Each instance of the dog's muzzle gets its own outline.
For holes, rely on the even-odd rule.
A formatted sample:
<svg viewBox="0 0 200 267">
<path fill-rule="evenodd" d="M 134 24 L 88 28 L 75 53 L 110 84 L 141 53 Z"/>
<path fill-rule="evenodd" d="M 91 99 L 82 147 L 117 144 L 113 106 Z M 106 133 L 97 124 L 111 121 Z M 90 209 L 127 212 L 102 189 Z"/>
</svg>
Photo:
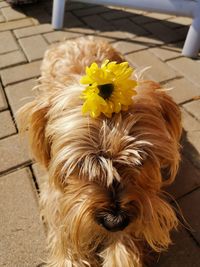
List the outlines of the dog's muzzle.
<svg viewBox="0 0 200 267">
<path fill-rule="evenodd" d="M 127 216 L 125 212 L 121 211 L 111 212 L 113 211 L 107 212 L 109 211 L 102 211 L 98 213 L 95 215 L 97 223 L 104 227 L 107 230 L 112 232 L 121 231 L 128 226 L 128 225 L 130 221 L 129 217 Z"/>
</svg>

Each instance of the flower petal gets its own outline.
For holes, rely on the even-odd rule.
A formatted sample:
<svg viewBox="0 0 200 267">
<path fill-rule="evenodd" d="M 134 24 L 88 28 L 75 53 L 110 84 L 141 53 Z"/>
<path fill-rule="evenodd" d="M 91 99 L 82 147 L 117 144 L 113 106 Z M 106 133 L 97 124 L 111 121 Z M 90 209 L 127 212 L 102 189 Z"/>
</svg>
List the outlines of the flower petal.
<svg viewBox="0 0 200 267">
<path fill-rule="evenodd" d="M 89 77 L 91 76 L 83 76 L 80 81 L 81 84 L 89 84 L 93 83 L 93 80 Z"/>
</svg>

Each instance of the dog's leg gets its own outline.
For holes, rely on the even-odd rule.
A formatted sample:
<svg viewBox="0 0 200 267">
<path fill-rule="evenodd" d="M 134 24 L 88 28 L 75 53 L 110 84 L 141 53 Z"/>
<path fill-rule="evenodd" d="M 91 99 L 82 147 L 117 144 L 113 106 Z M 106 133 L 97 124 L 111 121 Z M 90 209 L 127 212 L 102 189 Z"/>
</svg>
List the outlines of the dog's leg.
<svg viewBox="0 0 200 267">
<path fill-rule="evenodd" d="M 126 241 L 118 241 L 112 244 L 103 251 L 101 252 L 100 256 L 103 260 L 103 262 L 102 267 L 122 267 L 120 266 L 127 267 L 142 267 L 142 265 L 140 261 L 139 253 L 135 245 L 132 241 L 130 241 L 126 243 Z"/>
<path fill-rule="evenodd" d="M 77 265 L 69 259 L 66 255 L 65 251 L 65 247 L 62 246 L 61 241 L 60 239 L 59 241 L 59 236 L 56 230 L 57 229 L 51 228 L 48 229 L 48 233 L 47 242 L 49 250 L 49 254 L 46 262 L 48 263 L 44 266 L 51 267 L 77 267 Z"/>
<path fill-rule="evenodd" d="M 56 190 L 49 186 L 48 180 L 48 176 L 45 176 L 43 180 L 44 180 L 40 188 L 41 192 L 40 193 L 40 201 L 41 215 L 43 219 L 48 231 L 47 238 L 47 244 L 49 252 L 49 254 L 45 266 L 50 267 L 76 267 L 76 266 L 71 260 L 66 257 L 66 249 L 63 245 L 63 243 L 61 239 L 61 235 L 59 230 L 59 226 L 57 222 L 58 218 L 57 216 L 59 208 L 58 201 L 60 193 Z"/>
<path fill-rule="evenodd" d="M 63 218 L 60 215 L 60 209 L 61 205 L 60 203 L 62 196 L 62 192 L 49 185 L 49 182 L 47 182 L 48 177 L 46 177 L 40 188 L 41 191 L 40 196 L 40 202 L 41 214 L 48 231 L 47 238 L 48 256 L 45 267 L 90 267 L 89 263 L 82 259 L 78 256 L 74 256 L 71 249 L 68 244 L 69 240 L 66 234 L 66 227 L 64 228 Z M 94 260 L 91 256 L 92 267 L 100 266 L 95 263 L 94 264 Z"/>
</svg>

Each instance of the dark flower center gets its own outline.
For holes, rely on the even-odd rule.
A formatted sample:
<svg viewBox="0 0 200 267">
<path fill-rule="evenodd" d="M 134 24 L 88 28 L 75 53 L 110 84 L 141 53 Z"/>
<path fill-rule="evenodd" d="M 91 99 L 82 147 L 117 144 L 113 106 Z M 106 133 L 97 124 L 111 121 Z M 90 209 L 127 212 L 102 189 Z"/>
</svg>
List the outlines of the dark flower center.
<svg viewBox="0 0 200 267">
<path fill-rule="evenodd" d="M 110 95 L 111 96 L 114 89 L 114 85 L 110 83 L 111 84 L 98 85 L 98 88 L 100 92 L 99 93 L 99 97 L 100 95 L 103 99 L 107 100 L 105 99 L 109 99 Z"/>
</svg>

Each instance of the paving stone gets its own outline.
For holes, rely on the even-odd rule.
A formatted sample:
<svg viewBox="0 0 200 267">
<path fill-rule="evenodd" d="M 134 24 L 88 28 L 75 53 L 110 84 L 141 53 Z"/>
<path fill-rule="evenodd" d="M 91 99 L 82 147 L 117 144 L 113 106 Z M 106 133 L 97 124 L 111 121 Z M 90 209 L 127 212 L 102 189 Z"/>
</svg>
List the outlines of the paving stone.
<svg viewBox="0 0 200 267">
<path fill-rule="evenodd" d="M 5 1 L 0 1 L 0 8 L 7 7 L 10 5 Z"/>
<path fill-rule="evenodd" d="M 188 30 L 188 26 L 183 26 L 181 27 L 176 29 L 177 35 L 179 35 L 180 39 L 180 40 L 185 41 L 187 36 Z"/>
<path fill-rule="evenodd" d="M 15 30 L 13 29 L 22 28 L 28 26 L 30 26 L 34 24 L 33 20 L 29 18 L 25 18 L 25 19 L 16 20 L 16 21 L 5 22 L 0 24 L 0 31 Z"/>
<path fill-rule="evenodd" d="M 2 53 L 6 53 L 11 51 L 19 49 L 18 48 L 18 47 L 17 43 L 15 39 L 10 31 L 7 31 L 0 33 L 0 54 Z"/>
<path fill-rule="evenodd" d="M 170 22 L 172 22 L 172 24 L 176 24 L 179 28 L 181 23 L 181 25 L 183 25 L 187 26 L 191 25 L 192 21 L 192 18 L 184 17 L 174 17 L 167 20 Z"/>
<path fill-rule="evenodd" d="M 5 22 L 5 17 L 4 19 L 3 15 L 0 14 L 0 23 Z"/>
<path fill-rule="evenodd" d="M 19 82 L 25 80 L 32 78 L 37 77 L 40 75 L 40 69 L 41 61 L 38 61 L 27 64 L 19 65 L 20 66 L 13 67 L 0 71 L 1 76 L 4 86 L 9 85 L 13 83 Z"/>
<path fill-rule="evenodd" d="M 49 12 L 48 12 L 47 8 L 41 7 L 41 4 L 37 4 L 33 7 L 35 8 L 30 8 L 30 5 L 23 6 L 23 10 L 25 10 L 27 15 L 28 16 L 34 18 L 34 25 L 40 25 L 48 23 L 50 24 L 51 22 L 52 15 L 51 17 L 52 9 L 52 7 Z"/>
<path fill-rule="evenodd" d="M 14 135 L 7 138 L 0 140 L 0 156 L 1 154 L 0 161 L 0 173 L 3 172 L 7 171 L 11 169 L 20 165 L 28 163 L 31 160 L 29 155 L 28 148 L 27 139 L 24 138 L 24 135 L 23 137 L 18 135 Z"/>
<path fill-rule="evenodd" d="M 3 111 L 5 112 L 0 112 L 0 138 L 16 133 L 16 129 L 15 128 L 14 123 L 11 116 L 9 111 Z"/>
<path fill-rule="evenodd" d="M 126 11 L 121 10 L 117 10 L 113 9 L 115 10 L 111 10 L 101 14 L 101 18 L 102 17 L 107 20 L 111 20 L 116 19 L 126 18 L 130 16 L 130 17 L 134 17 L 135 16 L 131 13 L 126 12 Z"/>
<path fill-rule="evenodd" d="M 16 20 L 21 19 L 26 17 L 22 12 L 20 9 L 14 9 L 10 7 L 6 7 L 1 10 L 3 14 L 7 21 Z"/>
<path fill-rule="evenodd" d="M 95 41 L 96 39 L 98 43 L 98 40 L 104 41 L 108 43 L 112 43 L 116 41 L 115 40 L 114 38 L 111 38 L 100 35 L 97 34 L 95 37 Z"/>
<path fill-rule="evenodd" d="M 200 131 L 200 121 L 199 121 L 189 114 L 186 110 L 182 109 L 182 121 L 184 129 L 188 132 L 196 131 L 196 132 Z"/>
<path fill-rule="evenodd" d="M 116 42 L 113 46 L 119 51 L 123 54 L 127 54 L 133 52 L 141 50 L 146 48 L 146 46 L 134 40 L 129 40 L 131 41 L 122 41 Z"/>
<path fill-rule="evenodd" d="M 40 163 L 36 163 L 32 165 L 32 167 L 34 175 L 36 178 L 39 188 L 41 187 L 42 183 L 46 181 L 48 179 L 47 177 L 47 173 L 44 167 L 39 164 Z"/>
<path fill-rule="evenodd" d="M 46 40 L 50 43 L 52 43 L 66 40 L 76 38 L 81 36 L 83 34 L 79 33 L 72 32 L 58 31 L 53 31 L 55 32 L 47 33 L 43 35 Z"/>
<path fill-rule="evenodd" d="M 17 267 L 28 266 L 39 266 L 45 257 L 45 237 L 43 225 L 41 224 L 39 216 L 37 196 L 34 187 L 30 171 L 26 168 L 25 168 L 0 177 L 0 187 L 4 189 L 1 190 L 0 199 L 1 219 L 0 239 L 1 246 L 0 257 L 1 266 Z"/>
<path fill-rule="evenodd" d="M 163 41 L 159 40 L 156 36 L 152 35 L 148 35 L 150 36 L 139 36 L 133 39 L 133 41 L 134 41 L 140 44 L 146 46 L 144 47 L 149 48 L 157 46 L 163 45 Z"/>
<path fill-rule="evenodd" d="M 153 22 L 156 22 L 156 19 L 151 17 L 146 16 L 146 14 L 144 15 L 140 15 L 130 19 L 132 20 L 132 21 L 137 24 L 140 25 Z"/>
<path fill-rule="evenodd" d="M 194 98 L 200 95 L 200 86 L 198 87 L 193 84 L 185 78 L 183 77 L 184 78 L 174 80 L 169 82 L 164 86 L 167 88 L 172 88 L 172 90 L 170 90 L 169 89 L 168 94 L 172 96 L 176 103 L 180 104 L 193 99 Z"/>
<path fill-rule="evenodd" d="M 200 215 L 199 217 L 200 211 L 200 207 L 199 203 L 200 195 L 200 188 L 199 188 L 187 195 L 180 199 L 178 202 L 180 206 L 183 213 L 184 217 L 191 227 L 191 233 L 195 239 L 199 244 L 200 246 Z M 192 207 L 191 205 L 192 202 Z"/>
<path fill-rule="evenodd" d="M 125 19 L 121 19 L 112 21 L 112 23 L 116 28 L 117 26 L 117 30 L 125 31 L 131 33 L 133 38 L 134 37 L 140 35 L 144 36 L 149 34 L 145 29 L 132 22 L 131 20 L 127 19 L 123 18 Z"/>
<path fill-rule="evenodd" d="M 128 8 L 124 7 L 117 6 L 113 5 L 115 6 L 111 5 L 106 6 L 110 9 L 108 10 L 122 10 L 128 13 L 128 12 L 132 13 L 133 13 L 134 10 L 132 8 L 132 12 L 129 11 Z"/>
<path fill-rule="evenodd" d="M 167 20 L 163 20 L 162 23 L 163 24 L 169 28 L 174 29 L 172 30 L 177 30 L 181 27 L 183 26 L 181 25 L 176 23 L 172 21 L 172 22 L 169 20 L 171 19 Z"/>
<path fill-rule="evenodd" d="M 183 43 L 183 45 L 185 41 L 188 33 L 189 28 L 187 27 L 189 26 L 182 26 L 178 28 L 177 27 L 176 32 L 179 37 L 179 41 L 180 39 Z"/>
<path fill-rule="evenodd" d="M 184 109 L 182 112 L 182 121 L 184 130 L 185 130 L 183 138 L 183 151 L 186 156 L 193 162 L 198 169 L 200 169 L 200 122 L 193 117 L 187 112 Z"/>
<path fill-rule="evenodd" d="M 66 12 L 65 14 L 64 21 L 64 28 L 67 28 L 79 26 L 83 25 L 82 21 L 80 20 L 70 12 Z"/>
<path fill-rule="evenodd" d="M 167 192 L 171 194 L 173 197 L 173 198 L 177 199 L 190 192 L 200 186 L 200 170 L 199 170 L 183 155 L 182 155 L 179 169 L 178 173 L 173 184 L 166 188 Z"/>
<path fill-rule="evenodd" d="M 169 43 L 166 45 L 162 45 L 165 47 L 170 47 L 168 48 L 175 50 L 173 51 L 177 51 L 181 53 L 182 51 L 182 49 L 184 45 L 185 39 L 184 40 L 176 42 Z"/>
<path fill-rule="evenodd" d="M 4 68 L 18 64 L 25 63 L 27 61 L 24 55 L 21 51 L 15 51 L 1 55 L 0 56 L 0 68 Z"/>
<path fill-rule="evenodd" d="M 195 60 L 189 59 L 191 58 L 181 57 L 183 58 L 179 58 L 169 61 L 168 64 L 175 69 L 181 74 L 184 76 L 189 80 L 194 83 L 198 86 L 199 86 L 200 74 L 200 67 L 199 60 L 193 61 Z"/>
<path fill-rule="evenodd" d="M 48 45 L 47 43 L 41 35 L 38 35 L 34 36 L 28 37 L 20 39 L 19 38 L 19 42 L 23 50 L 27 57 L 30 62 L 34 60 L 42 59 L 44 55 L 44 53 L 48 47 Z"/>
<path fill-rule="evenodd" d="M 169 19 L 173 16 L 172 15 L 160 13 L 150 12 L 149 12 L 145 14 L 145 16 L 153 18 L 159 20 L 164 20 Z"/>
<path fill-rule="evenodd" d="M 136 67 L 146 67 L 150 66 L 151 67 L 146 74 L 147 76 L 148 74 L 148 78 L 151 78 L 157 81 L 158 82 L 160 82 L 171 79 L 176 77 L 177 75 L 174 70 L 170 68 L 151 53 L 145 50 L 143 51 L 141 51 L 127 55 L 127 59 Z"/>
<path fill-rule="evenodd" d="M 33 88 L 36 84 L 36 79 L 32 79 L 20 83 L 14 84 L 16 85 L 7 86 L 5 89 L 6 94 L 11 108 L 14 115 L 15 117 L 16 115 L 16 113 L 19 109 L 21 107 L 28 102 L 34 99 L 34 94 L 32 90 Z"/>
<path fill-rule="evenodd" d="M 83 17 L 82 20 L 88 25 L 92 28 L 100 31 L 106 31 L 115 30 L 114 26 L 111 25 L 111 23 L 105 20 L 101 17 L 98 15 L 90 15 L 92 16 Z"/>
<path fill-rule="evenodd" d="M 200 99 L 198 100 L 192 101 L 183 105 L 184 108 L 190 113 L 198 119 L 200 120 Z M 200 96 L 200 90 L 199 92 L 199 98 Z"/>
<path fill-rule="evenodd" d="M 7 108 L 7 104 L 3 90 L 1 86 L 1 83 L 0 85 L 0 111 L 6 109 Z"/>
<path fill-rule="evenodd" d="M 147 30 L 158 37 L 161 40 L 165 42 L 169 42 L 181 40 L 180 36 L 177 33 L 177 32 L 169 28 L 165 25 L 160 22 L 153 22 L 144 25 L 145 29 Z"/>
<path fill-rule="evenodd" d="M 127 12 L 129 12 L 135 15 L 143 15 L 141 14 L 145 15 L 146 13 L 146 11 L 141 10 L 137 9 L 139 10 L 132 8 L 120 8 L 118 9 L 122 9 L 126 11 Z"/>
<path fill-rule="evenodd" d="M 101 32 L 98 33 L 99 36 L 110 38 L 113 38 L 117 40 L 121 40 L 132 39 L 132 35 L 130 33 L 122 31 L 115 30 L 107 31 L 108 30 Z"/>
<path fill-rule="evenodd" d="M 158 57 L 163 61 L 169 60 L 175 58 L 180 57 L 181 55 L 181 50 L 179 48 L 173 47 L 172 47 L 165 45 L 166 46 L 158 47 L 157 47 L 149 49 L 149 51 Z"/>
<path fill-rule="evenodd" d="M 67 29 L 68 32 L 79 33 L 84 34 L 95 35 L 96 33 L 97 32 L 93 29 L 91 29 L 86 26 L 83 26 L 79 27 L 71 27 Z"/>
<path fill-rule="evenodd" d="M 172 236 L 173 243 L 169 248 L 168 252 L 163 253 L 159 256 L 157 261 L 155 265 L 151 266 L 152 267 L 197 267 L 197 263 L 199 263 L 200 261 L 200 256 L 199 249 L 195 242 L 186 231 L 186 230 L 182 229 L 181 231 L 179 230 L 178 232 L 174 232 Z"/>
<path fill-rule="evenodd" d="M 88 8 L 94 6 L 89 4 L 77 2 L 71 2 L 71 1 L 68 3 L 67 10 L 74 10 L 84 8 Z"/>
<path fill-rule="evenodd" d="M 73 12 L 76 16 L 81 17 L 90 15 L 102 13 L 110 10 L 107 7 L 103 6 L 94 6 L 96 7 L 92 7 L 84 8 L 85 9 L 74 10 L 74 12 Z"/>
<path fill-rule="evenodd" d="M 37 25 L 33 26 L 20 29 L 14 30 L 14 34 L 15 34 L 17 38 L 21 38 L 31 36 L 40 34 L 44 33 L 51 32 L 53 31 L 52 26 L 49 24 L 40 24 L 42 25 Z"/>
</svg>

